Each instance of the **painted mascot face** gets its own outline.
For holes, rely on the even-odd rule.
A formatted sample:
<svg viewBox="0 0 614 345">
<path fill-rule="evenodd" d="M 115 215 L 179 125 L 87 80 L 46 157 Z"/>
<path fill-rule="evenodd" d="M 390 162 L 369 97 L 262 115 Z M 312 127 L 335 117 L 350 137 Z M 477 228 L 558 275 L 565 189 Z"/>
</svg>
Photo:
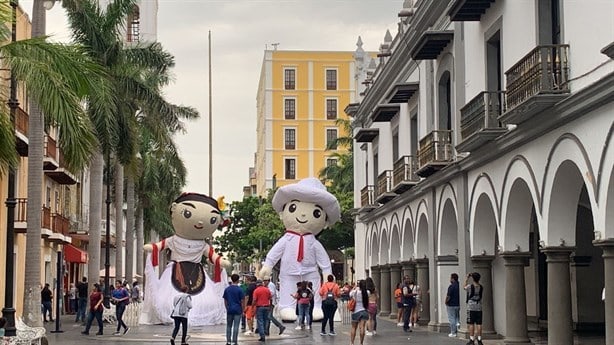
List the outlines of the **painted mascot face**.
<svg viewBox="0 0 614 345">
<path fill-rule="evenodd" d="M 213 232 L 217 229 L 221 222 L 221 217 L 216 200 L 204 195 L 192 193 L 184 193 L 172 203 L 170 211 L 171 213 L 172 222 L 176 235 L 182 238 L 196 240 L 203 240 L 212 236 Z"/>
<path fill-rule="evenodd" d="M 317 234 L 327 225 L 327 215 L 324 211 L 323 208 L 315 203 L 292 200 L 286 204 L 281 214 L 282 221 L 287 229 L 303 234 L 308 233 Z"/>
</svg>

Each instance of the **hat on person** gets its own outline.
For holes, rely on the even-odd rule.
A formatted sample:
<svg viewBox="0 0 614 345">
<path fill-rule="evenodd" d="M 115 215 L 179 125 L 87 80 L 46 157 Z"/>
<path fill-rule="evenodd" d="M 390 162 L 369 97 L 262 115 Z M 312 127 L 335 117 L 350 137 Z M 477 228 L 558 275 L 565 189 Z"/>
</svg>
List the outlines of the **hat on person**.
<svg viewBox="0 0 614 345">
<path fill-rule="evenodd" d="M 262 285 L 263 283 L 264 282 L 260 279 L 257 279 L 256 281 L 256 285 Z"/>
<path fill-rule="evenodd" d="M 316 178 L 310 177 L 302 180 L 297 183 L 283 186 L 278 189 L 272 200 L 272 205 L 276 212 L 282 212 L 285 205 L 293 200 L 315 203 L 321 207 L 328 216 L 327 223 L 329 226 L 340 220 L 340 206 L 336 197 L 327 191 L 325 186 Z"/>
</svg>

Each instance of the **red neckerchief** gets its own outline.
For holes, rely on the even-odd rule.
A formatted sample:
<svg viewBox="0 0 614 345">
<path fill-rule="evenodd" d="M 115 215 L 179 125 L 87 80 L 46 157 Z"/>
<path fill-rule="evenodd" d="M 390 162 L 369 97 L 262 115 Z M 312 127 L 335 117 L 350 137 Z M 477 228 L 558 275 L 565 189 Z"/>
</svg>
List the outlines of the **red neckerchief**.
<svg viewBox="0 0 614 345">
<path fill-rule="evenodd" d="M 295 235 L 299 236 L 300 240 L 299 241 L 299 246 L 298 250 L 297 259 L 298 262 L 302 262 L 302 261 L 304 257 L 304 241 L 303 237 L 308 235 L 312 235 L 312 233 L 307 233 L 303 234 L 290 230 L 286 230 L 286 233 Z"/>
</svg>

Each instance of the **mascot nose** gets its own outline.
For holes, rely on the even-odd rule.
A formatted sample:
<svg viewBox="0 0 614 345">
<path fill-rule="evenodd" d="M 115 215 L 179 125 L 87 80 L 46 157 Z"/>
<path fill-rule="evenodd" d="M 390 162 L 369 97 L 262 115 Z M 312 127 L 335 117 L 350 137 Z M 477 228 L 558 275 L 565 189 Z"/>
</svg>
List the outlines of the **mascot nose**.
<svg viewBox="0 0 614 345">
<path fill-rule="evenodd" d="M 198 225 L 201 226 L 205 223 L 202 221 L 198 221 Z"/>
</svg>

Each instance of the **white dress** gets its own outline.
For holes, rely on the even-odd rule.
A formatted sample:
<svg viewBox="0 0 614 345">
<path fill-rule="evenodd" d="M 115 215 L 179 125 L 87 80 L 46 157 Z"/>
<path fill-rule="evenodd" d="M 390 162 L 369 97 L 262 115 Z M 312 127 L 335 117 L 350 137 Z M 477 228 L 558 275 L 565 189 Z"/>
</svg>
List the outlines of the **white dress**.
<svg viewBox="0 0 614 345">
<path fill-rule="evenodd" d="M 144 275 L 146 279 L 144 295 L 143 309 L 140 319 L 140 324 L 156 324 L 173 322 L 170 316 L 173 309 L 172 302 L 175 296 L 182 293 L 176 290 L 171 281 L 175 261 L 181 261 L 200 262 L 203 254 L 209 251 L 209 246 L 205 241 L 184 239 L 174 235 L 164 240 L 163 248 L 171 249 L 171 260 L 168 264 L 159 278 L 156 269 L 153 265 L 152 252 L 147 255 Z M 225 270 L 221 274 L 221 280 L 218 284 L 212 280 L 205 271 L 205 288 L 199 293 L 192 296 L 192 303 L 193 307 L 190 311 L 188 319 L 189 324 L 196 326 L 223 324 L 226 320 L 226 311 L 222 296 L 228 280 Z"/>
</svg>

